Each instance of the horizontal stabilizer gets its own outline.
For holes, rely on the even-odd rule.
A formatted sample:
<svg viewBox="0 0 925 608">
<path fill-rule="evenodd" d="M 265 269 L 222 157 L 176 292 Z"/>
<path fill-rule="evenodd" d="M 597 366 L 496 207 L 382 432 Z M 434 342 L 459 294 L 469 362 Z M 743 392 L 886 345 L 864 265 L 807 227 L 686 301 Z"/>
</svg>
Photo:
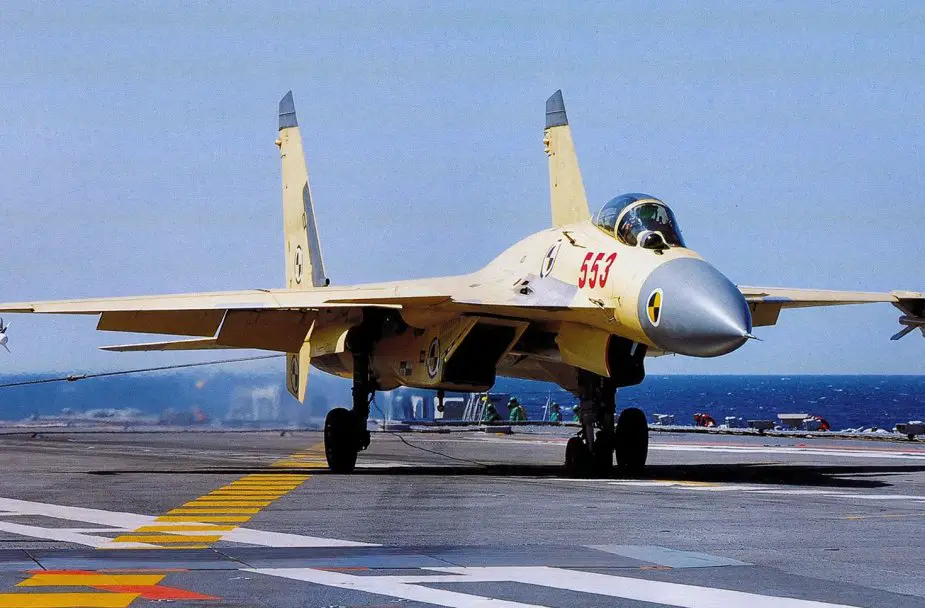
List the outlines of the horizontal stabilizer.
<svg viewBox="0 0 925 608">
<path fill-rule="evenodd" d="M 134 352 L 157 351 L 181 351 L 198 350 L 231 349 L 239 347 L 219 345 L 216 338 L 209 338 L 207 339 L 197 339 L 149 343 L 107 346 L 100 347 L 100 350 L 112 352 Z"/>
</svg>

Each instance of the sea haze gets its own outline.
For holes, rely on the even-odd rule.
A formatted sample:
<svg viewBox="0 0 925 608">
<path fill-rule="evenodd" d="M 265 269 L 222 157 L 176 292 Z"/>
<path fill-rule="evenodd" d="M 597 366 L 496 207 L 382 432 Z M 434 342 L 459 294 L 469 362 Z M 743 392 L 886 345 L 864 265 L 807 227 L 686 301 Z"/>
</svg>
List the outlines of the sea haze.
<svg viewBox="0 0 925 608">
<path fill-rule="evenodd" d="M 694 412 L 708 412 L 720 423 L 725 416 L 740 416 L 747 419 L 775 419 L 777 413 L 805 413 L 822 415 L 836 429 L 876 426 L 889 429 L 897 422 L 925 418 L 925 376 L 696 376 L 649 376 L 642 385 L 619 390 L 618 407 L 641 407 L 647 414 L 662 413 L 675 415 L 677 423 L 691 424 Z M 313 370 L 310 381 L 308 406 L 299 406 L 286 392 L 282 373 L 156 373 L 24 386 L 0 390 L 0 420 L 20 420 L 35 416 L 59 415 L 65 407 L 77 412 L 100 408 L 133 408 L 146 415 L 159 415 L 169 409 L 180 412 L 199 408 L 213 420 L 225 419 L 232 408 L 248 407 L 256 392 L 263 399 L 278 399 L 280 420 L 301 422 L 321 416 L 330 407 L 349 403 L 349 382 Z M 526 405 L 530 419 L 540 419 L 548 397 L 568 409 L 576 402 L 573 396 L 552 384 L 501 378 L 493 390 L 515 394 Z M 2 384 L 43 378 L 35 375 L 0 376 Z"/>
</svg>

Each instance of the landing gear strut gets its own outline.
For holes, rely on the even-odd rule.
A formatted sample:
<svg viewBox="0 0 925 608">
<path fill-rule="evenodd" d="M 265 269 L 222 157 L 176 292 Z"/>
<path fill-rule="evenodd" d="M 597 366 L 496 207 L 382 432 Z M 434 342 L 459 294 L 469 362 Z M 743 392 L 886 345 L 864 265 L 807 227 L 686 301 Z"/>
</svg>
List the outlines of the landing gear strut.
<svg viewBox="0 0 925 608">
<path fill-rule="evenodd" d="M 325 455 L 330 470 L 334 473 L 351 473 L 355 468 L 358 453 L 370 446 L 370 434 L 367 428 L 370 403 L 377 387 L 375 381 L 370 377 L 369 350 L 361 348 L 353 351 L 353 366 L 352 409 L 336 408 L 328 413 L 325 420 L 324 433 Z"/>
<path fill-rule="evenodd" d="M 579 418 L 582 430 L 568 441 L 566 448 L 565 471 L 569 477 L 609 477 L 613 473 L 615 453 L 620 471 L 629 474 L 638 474 L 645 465 L 648 443 L 648 428 L 645 414 L 637 408 L 629 408 L 620 414 L 619 421 L 615 424 L 617 381 L 580 369 L 579 374 Z"/>
</svg>

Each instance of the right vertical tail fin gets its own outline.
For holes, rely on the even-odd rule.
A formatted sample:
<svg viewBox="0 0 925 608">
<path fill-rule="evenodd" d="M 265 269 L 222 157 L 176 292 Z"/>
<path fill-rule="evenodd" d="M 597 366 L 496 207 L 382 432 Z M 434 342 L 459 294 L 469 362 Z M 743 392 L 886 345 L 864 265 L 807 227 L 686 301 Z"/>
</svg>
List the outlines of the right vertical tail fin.
<svg viewBox="0 0 925 608">
<path fill-rule="evenodd" d="M 544 143 L 549 162 L 550 198 L 553 228 L 591 219 L 575 149 L 566 113 L 561 90 L 557 90 L 546 102 L 546 124 L 544 134 Z"/>
<path fill-rule="evenodd" d="M 325 274 L 304 153 L 291 90 L 279 102 L 279 133 L 276 143 L 279 148 L 281 161 L 286 283 L 287 289 L 300 290 L 327 286 L 330 282 Z M 299 352 L 286 354 L 287 390 L 301 402 L 305 401 L 310 359 L 311 328 Z"/>
<path fill-rule="evenodd" d="M 291 90 L 279 102 L 279 135 L 276 143 L 280 151 L 282 170 L 282 189 L 287 289 L 304 289 L 327 286 L 330 280 L 325 276 L 317 225 L 314 213 L 306 163 Z"/>
</svg>

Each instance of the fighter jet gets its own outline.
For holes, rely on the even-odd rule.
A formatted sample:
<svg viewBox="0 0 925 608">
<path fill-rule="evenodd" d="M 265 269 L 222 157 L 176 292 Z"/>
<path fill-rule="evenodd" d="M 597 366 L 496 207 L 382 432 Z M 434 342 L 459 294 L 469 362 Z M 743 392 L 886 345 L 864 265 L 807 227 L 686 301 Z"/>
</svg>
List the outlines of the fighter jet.
<svg viewBox="0 0 925 608">
<path fill-rule="evenodd" d="M 674 213 L 661 199 L 642 193 L 617 195 L 592 216 L 588 205 L 561 90 L 547 99 L 544 141 L 549 170 L 551 227 L 518 241 L 479 271 L 460 276 L 335 287 L 326 275 L 298 121 L 291 91 L 280 100 L 277 144 L 282 166 L 285 287 L 273 289 L 0 304 L 1 313 L 99 314 L 98 330 L 188 336 L 183 340 L 105 347 L 113 351 L 159 351 L 248 348 L 286 353 L 287 389 L 304 403 L 309 366 L 352 380 L 352 409 L 336 408 L 327 414 L 323 435 L 329 469 L 340 474 L 354 471 L 358 454 L 371 444 L 367 424 L 373 394 L 403 386 L 438 391 L 487 391 L 499 376 L 555 382 L 579 397 L 580 432 L 568 441 L 565 456 L 566 471 L 573 476 L 609 475 L 615 464 L 627 474 L 638 473 L 646 463 L 648 444 L 647 418 L 639 408 L 624 409 L 616 419 L 616 390 L 643 382 L 646 357 L 669 353 L 694 357 L 718 357 L 736 350 L 751 338 L 754 327 L 776 325 L 782 309 L 884 302 L 900 308 L 905 328 L 925 327 L 925 295 L 911 292 L 876 293 L 737 286 L 686 245 Z"/>
</svg>

